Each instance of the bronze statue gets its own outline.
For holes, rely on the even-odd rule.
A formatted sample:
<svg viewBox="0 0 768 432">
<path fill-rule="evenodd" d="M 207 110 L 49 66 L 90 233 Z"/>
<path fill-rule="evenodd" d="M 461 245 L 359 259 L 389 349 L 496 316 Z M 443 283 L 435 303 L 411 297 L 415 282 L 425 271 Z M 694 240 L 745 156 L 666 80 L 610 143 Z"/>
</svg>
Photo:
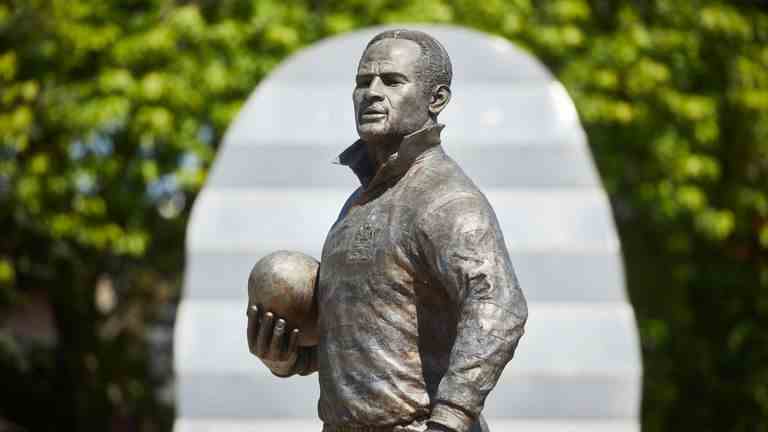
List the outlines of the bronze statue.
<svg viewBox="0 0 768 432">
<path fill-rule="evenodd" d="M 321 258 L 315 296 L 317 302 L 319 343 L 309 347 L 297 343 L 301 330 L 249 300 L 248 309 L 248 342 L 251 351 L 279 377 L 319 373 L 320 395 L 318 410 L 326 432 L 443 431 L 462 432 L 488 430 L 480 415 L 485 399 L 515 351 L 527 318 L 527 306 L 517 280 L 495 215 L 484 195 L 442 149 L 438 116 L 451 99 L 451 62 L 442 44 L 421 31 L 393 30 L 376 35 L 367 46 L 359 63 L 353 97 L 359 140 L 340 154 L 339 163 L 351 167 L 362 185 L 352 193 L 327 236 Z"/>
</svg>

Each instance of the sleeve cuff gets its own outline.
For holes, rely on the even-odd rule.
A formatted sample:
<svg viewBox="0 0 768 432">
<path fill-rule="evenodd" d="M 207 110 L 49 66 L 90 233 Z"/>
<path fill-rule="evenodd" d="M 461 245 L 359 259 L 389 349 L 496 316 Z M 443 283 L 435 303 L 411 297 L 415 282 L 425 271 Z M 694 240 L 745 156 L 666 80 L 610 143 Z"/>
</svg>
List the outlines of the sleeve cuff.
<svg viewBox="0 0 768 432">
<path fill-rule="evenodd" d="M 463 410 L 446 404 L 438 402 L 432 409 L 431 415 L 428 422 L 441 425 L 452 431 L 461 432 L 468 432 L 474 420 L 474 419 Z"/>
</svg>

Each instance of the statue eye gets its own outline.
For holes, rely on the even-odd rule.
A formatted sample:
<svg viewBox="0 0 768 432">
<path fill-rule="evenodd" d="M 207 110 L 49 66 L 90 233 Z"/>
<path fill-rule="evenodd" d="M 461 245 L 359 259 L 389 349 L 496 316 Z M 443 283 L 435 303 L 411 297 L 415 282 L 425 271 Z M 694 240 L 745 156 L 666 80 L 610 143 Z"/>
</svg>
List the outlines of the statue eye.
<svg viewBox="0 0 768 432">
<path fill-rule="evenodd" d="M 381 76 L 382 81 L 386 86 L 393 87 L 399 86 L 404 84 L 403 80 L 398 76 L 396 75 L 385 74 Z"/>
</svg>

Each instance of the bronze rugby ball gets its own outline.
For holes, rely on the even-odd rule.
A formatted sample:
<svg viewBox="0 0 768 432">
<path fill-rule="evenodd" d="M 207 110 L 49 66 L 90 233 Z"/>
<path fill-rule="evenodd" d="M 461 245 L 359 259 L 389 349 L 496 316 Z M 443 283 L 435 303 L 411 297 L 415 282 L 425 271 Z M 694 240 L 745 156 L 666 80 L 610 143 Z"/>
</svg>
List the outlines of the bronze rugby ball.
<svg viewBox="0 0 768 432">
<path fill-rule="evenodd" d="M 259 306 L 260 310 L 273 313 L 277 317 L 285 320 L 289 329 L 300 328 L 299 346 L 313 346 L 319 343 L 317 302 L 315 296 L 316 282 L 320 263 L 312 257 L 299 252 L 283 251 L 277 251 L 262 258 L 255 264 L 250 274 L 248 284 L 248 291 L 250 304 Z"/>
</svg>

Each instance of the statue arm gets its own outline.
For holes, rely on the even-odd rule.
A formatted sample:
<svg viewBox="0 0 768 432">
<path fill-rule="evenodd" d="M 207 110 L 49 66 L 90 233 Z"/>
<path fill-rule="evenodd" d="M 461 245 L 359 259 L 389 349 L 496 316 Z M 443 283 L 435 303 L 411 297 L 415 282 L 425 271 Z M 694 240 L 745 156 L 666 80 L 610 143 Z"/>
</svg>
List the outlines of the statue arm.
<svg viewBox="0 0 768 432">
<path fill-rule="evenodd" d="M 527 319 L 527 305 L 515 275 L 504 240 L 494 213 L 483 196 L 467 194 L 462 197 L 445 202 L 421 218 L 417 235 L 420 250 L 431 277 L 444 287 L 456 308 L 458 319 L 455 341 L 450 356 L 448 369 L 442 379 L 433 402 L 430 424 L 435 430 L 467 431 L 480 414 L 486 397 L 495 385 L 504 367 L 512 358 Z"/>
</svg>

